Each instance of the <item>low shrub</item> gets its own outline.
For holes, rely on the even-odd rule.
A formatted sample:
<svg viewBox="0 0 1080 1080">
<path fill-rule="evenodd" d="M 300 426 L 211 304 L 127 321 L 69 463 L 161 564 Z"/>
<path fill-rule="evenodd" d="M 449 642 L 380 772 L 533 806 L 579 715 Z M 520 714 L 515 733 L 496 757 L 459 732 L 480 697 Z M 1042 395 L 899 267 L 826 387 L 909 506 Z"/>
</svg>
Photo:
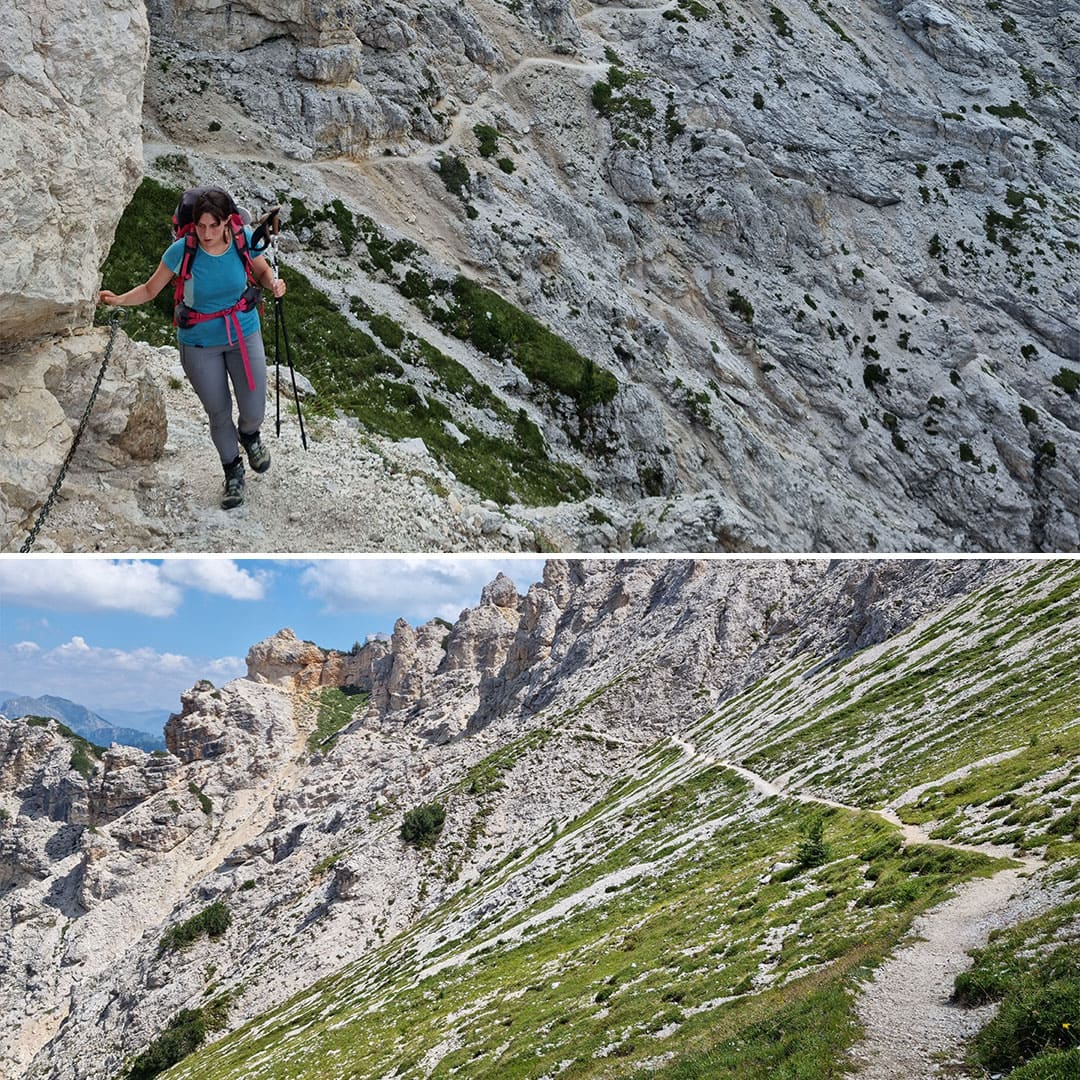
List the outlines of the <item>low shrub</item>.
<svg viewBox="0 0 1080 1080">
<path fill-rule="evenodd" d="M 204 935 L 212 939 L 220 937 L 227 931 L 231 924 L 232 918 L 227 906 L 223 901 L 215 901 L 201 912 L 166 931 L 159 945 L 159 954 L 185 948 Z"/>
<path fill-rule="evenodd" d="M 432 802 L 415 807 L 405 813 L 400 833 L 401 839 L 406 843 L 419 848 L 433 848 L 440 835 L 445 821 L 445 809 L 442 804 Z"/>
<path fill-rule="evenodd" d="M 228 998 L 223 998 L 194 1010 L 182 1009 L 172 1019 L 167 1027 L 135 1060 L 126 1073 L 121 1074 L 121 1080 L 151 1080 L 196 1050 L 205 1040 L 209 1033 L 224 1028 L 227 1022 Z"/>
</svg>

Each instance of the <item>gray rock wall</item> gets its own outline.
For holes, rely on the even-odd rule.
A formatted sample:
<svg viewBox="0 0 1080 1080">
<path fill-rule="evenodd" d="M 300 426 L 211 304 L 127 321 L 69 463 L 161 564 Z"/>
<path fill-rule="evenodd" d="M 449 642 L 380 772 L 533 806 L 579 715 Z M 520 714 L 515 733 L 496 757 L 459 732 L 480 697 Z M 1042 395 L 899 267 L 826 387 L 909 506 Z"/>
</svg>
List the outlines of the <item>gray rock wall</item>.
<svg viewBox="0 0 1080 1080">
<path fill-rule="evenodd" d="M 99 268 L 109 250 L 120 217 L 142 175 L 141 110 L 150 36 L 145 11 L 138 0 L 97 0 L 26 5 L 0 0 L 0 23 L 6 28 L 0 42 L 0 548 L 7 548 L 28 527 L 56 477 L 85 408 L 106 347 L 106 332 L 89 330 L 100 282 Z M 99 468 L 116 468 L 131 460 L 152 460 L 161 454 L 165 438 L 165 418 L 160 389 L 146 374 L 143 353 L 121 334 L 80 454 Z"/>
<path fill-rule="evenodd" d="M 27 5 L 1 0 L 0 19 L 6 30 L 0 43 L 0 277 L 0 350 L 32 338 L 64 332 L 89 322 L 99 285 L 99 267 L 111 244 L 117 221 L 142 175 L 140 123 L 149 34 L 145 10 L 139 0 L 96 0 Z"/>
</svg>

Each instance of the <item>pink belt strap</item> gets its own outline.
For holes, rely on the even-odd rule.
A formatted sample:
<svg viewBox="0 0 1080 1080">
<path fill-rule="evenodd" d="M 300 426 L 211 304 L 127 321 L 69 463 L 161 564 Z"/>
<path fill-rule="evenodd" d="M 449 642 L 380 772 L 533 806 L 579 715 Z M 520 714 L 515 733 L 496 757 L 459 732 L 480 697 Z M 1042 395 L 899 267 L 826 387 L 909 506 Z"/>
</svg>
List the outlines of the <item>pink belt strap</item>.
<svg viewBox="0 0 1080 1080">
<path fill-rule="evenodd" d="M 248 389 L 254 391 L 255 384 L 250 364 L 249 355 L 237 312 L 244 309 L 241 302 L 232 307 L 218 312 L 206 313 L 191 311 L 188 317 L 190 324 L 202 323 L 220 317 L 224 318 L 227 336 L 227 341 L 230 346 L 234 345 L 233 331 L 235 327 L 236 341 L 239 345 L 244 366 Z"/>
</svg>

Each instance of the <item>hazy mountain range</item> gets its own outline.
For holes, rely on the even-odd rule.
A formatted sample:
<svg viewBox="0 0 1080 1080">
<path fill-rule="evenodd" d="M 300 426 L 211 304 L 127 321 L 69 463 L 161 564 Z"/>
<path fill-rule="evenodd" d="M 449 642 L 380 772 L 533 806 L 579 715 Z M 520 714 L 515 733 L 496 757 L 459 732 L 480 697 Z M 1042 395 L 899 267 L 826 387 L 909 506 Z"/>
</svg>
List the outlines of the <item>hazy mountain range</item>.
<svg viewBox="0 0 1080 1080">
<path fill-rule="evenodd" d="M 162 730 L 169 715 L 168 710 L 109 710 L 109 717 L 65 698 L 52 695 L 28 696 L 5 692 L 0 695 L 0 713 L 12 719 L 28 715 L 55 718 L 89 741 L 101 746 L 107 746 L 114 742 L 147 750 L 164 749 L 165 743 Z"/>
</svg>

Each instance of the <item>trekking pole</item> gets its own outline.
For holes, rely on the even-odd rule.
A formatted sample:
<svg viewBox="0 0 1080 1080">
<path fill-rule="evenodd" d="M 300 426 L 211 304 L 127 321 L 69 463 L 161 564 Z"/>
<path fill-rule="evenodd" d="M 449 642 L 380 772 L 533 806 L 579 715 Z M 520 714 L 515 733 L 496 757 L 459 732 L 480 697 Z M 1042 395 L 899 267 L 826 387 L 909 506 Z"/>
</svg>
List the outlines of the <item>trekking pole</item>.
<svg viewBox="0 0 1080 1080">
<path fill-rule="evenodd" d="M 284 338 L 287 362 L 290 369 L 294 397 L 300 429 L 303 448 L 308 449 L 294 367 L 281 298 L 274 295 L 274 332 L 275 396 L 276 402 L 275 411 L 276 435 L 280 436 L 281 427 L 280 406 L 280 338 Z M 252 237 L 251 249 L 259 253 L 270 247 L 271 263 L 274 283 L 278 278 L 278 253 L 277 240 L 280 224 L 278 216 L 280 207 L 273 207 L 261 220 Z"/>
<path fill-rule="evenodd" d="M 300 399 L 296 381 L 296 374 L 293 362 L 281 298 L 275 297 L 276 312 L 275 329 L 277 325 L 277 317 L 280 317 L 281 332 L 284 342 L 287 361 L 291 376 L 294 399 L 296 406 L 303 448 L 308 449 L 300 404 Z"/>
<path fill-rule="evenodd" d="M 279 350 L 279 314 L 275 296 L 274 301 L 274 351 L 275 373 L 275 402 L 276 424 L 276 435 L 280 437 L 281 426 L 280 405 L 280 373 Z M 275 281 L 277 276 L 276 260 L 274 266 Z"/>
</svg>

